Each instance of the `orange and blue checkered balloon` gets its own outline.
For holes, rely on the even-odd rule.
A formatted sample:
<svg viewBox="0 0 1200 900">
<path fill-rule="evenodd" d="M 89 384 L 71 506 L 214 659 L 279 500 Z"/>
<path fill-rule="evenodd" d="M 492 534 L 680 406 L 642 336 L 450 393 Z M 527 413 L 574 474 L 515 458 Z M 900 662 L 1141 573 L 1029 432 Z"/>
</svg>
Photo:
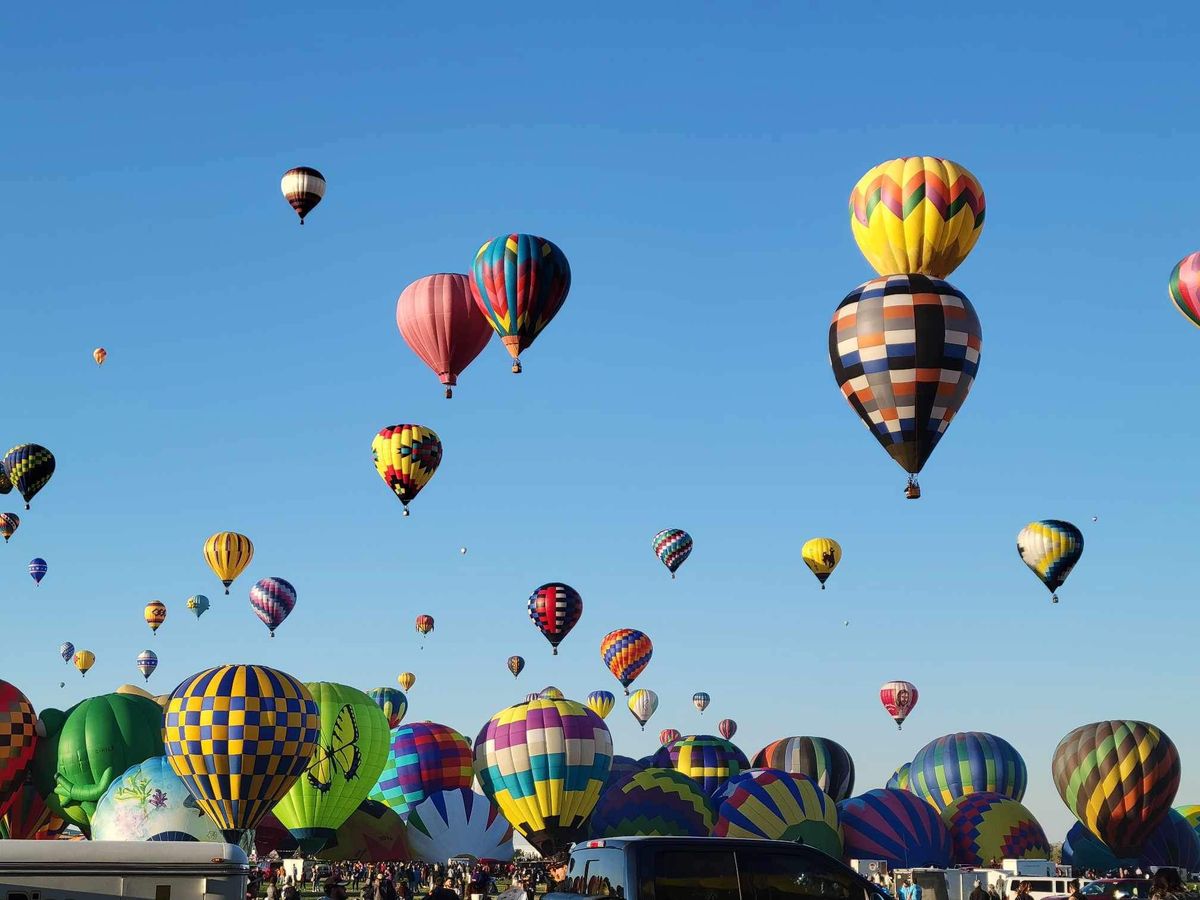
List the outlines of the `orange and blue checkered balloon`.
<svg viewBox="0 0 1200 900">
<path fill-rule="evenodd" d="M 36 727 L 37 717 L 29 700 L 20 690 L 8 682 L 0 680 L 0 815 L 4 814 L 15 798 L 18 790 L 25 781 L 33 760 L 37 739 Z"/>
<path fill-rule="evenodd" d="M 671 528 L 662 530 L 655 535 L 652 541 L 652 548 L 659 559 L 669 570 L 673 579 L 676 572 L 691 553 L 694 545 L 693 539 L 687 532 L 680 529 Z"/>
<path fill-rule="evenodd" d="M 604 663 L 625 689 L 625 694 L 629 694 L 629 686 L 648 665 L 652 657 L 653 647 L 651 640 L 646 634 L 636 629 L 620 628 L 605 635 L 601 642 L 600 651 Z"/>
<path fill-rule="evenodd" d="M 164 716 L 163 739 L 173 771 L 183 779 L 194 799 L 231 841 L 236 841 L 244 831 L 253 829 L 301 776 L 316 748 L 319 730 L 319 708 L 307 688 L 290 675 L 261 665 L 221 665 L 196 674 L 179 685 L 168 700 Z"/>
</svg>

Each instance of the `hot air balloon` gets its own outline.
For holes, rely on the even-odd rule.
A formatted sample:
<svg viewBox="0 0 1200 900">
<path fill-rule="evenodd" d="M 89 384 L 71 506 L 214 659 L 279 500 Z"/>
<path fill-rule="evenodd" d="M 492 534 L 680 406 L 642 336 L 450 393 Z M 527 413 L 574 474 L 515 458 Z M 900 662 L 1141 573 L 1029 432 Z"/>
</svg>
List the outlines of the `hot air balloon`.
<svg viewBox="0 0 1200 900">
<path fill-rule="evenodd" d="M 834 540 L 830 538 L 814 538 L 809 540 L 802 546 L 801 553 L 802 559 L 820 583 L 821 589 L 825 590 L 825 583 L 841 560 L 842 552 L 840 545 Z"/>
<path fill-rule="evenodd" d="M 184 780 L 190 793 L 230 842 L 238 842 L 244 832 L 253 829 L 304 773 L 318 747 L 320 718 L 317 703 L 303 684 L 286 673 L 263 666 L 225 665 L 205 670 L 183 681 L 171 695 L 162 719 L 162 730 L 172 770 Z M 257 735 L 257 740 L 203 740 L 206 734 Z"/>
<path fill-rule="evenodd" d="M 710 704 L 711 700 L 710 696 L 705 692 L 698 692 L 693 695 L 692 701 L 694 706 L 702 714 Z"/>
<path fill-rule="evenodd" d="M 688 735 L 661 748 L 653 755 L 652 766 L 660 768 L 673 768 L 696 780 L 710 796 L 715 795 L 730 778 L 749 768 L 749 763 L 742 751 L 727 740 L 711 735 Z"/>
<path fill-rule="evenodd" d="M 372 455 L 377 472 L 402 503 L 404 517 L 409 515 L 408 505 L 432 478 L 441 462 L 443 450 L 441 441 L 433 430 L 420 425 L 410 424 L 399 424 L 383 428 L 372 441 Z"/>
<path fill-rule="evenodd" d="M 1093 723 L 1075 728 L 1059 742 L 1053 757 L 1052 772 L 1055 785 L 1068 808 L 1118 856 L 1137 856 L 1152 833 L 1166 817 L 1180 782 L 1179 754 L 1170 738 L 1155 725 L 1133 720 L 1113 720 Z"/>
<path fill-rule="evenodd" d="M 609 776 L 613 757 L 611 736 L 603 721 L 592 711 L 572 700 L 540 700 L 513 706 L 497 712 L 481 730 L 475 742 L 474 770 L 482 789 L 515 828 L 544 855 L 555 853 L 583 836 L 584 827 Z"/>
<path fill-rule="evenodd" d="M 1194 804 L 1187 804 L 1175 807 L 1175 811 L 1182 815 L 1197 832 L 1200 837 L 1200 805 Z"/>
<path fill-rule="evenodd" d="M 758 752 L 750 763 L 754 768 L 775 769 L 812 778 L 819 788 L 838 802 L 852 796 L 855 777 L 855 769 L 852 757 L 843 746 L 829 738 L 810 736 L 795 736 L 774 741 Z"/>
<path fill-rule="evenodd" d="M 558 247 L 544 238 L 526 234 L 510 234 L 497 237 L 483 244 L 474 259 L 470 285 L 474 300 L 513 358 L 512 372 L 521 372 L 520 353 L 529 347 L 562 307 L 570 288 L 571 274 L 566 257 Z"/>
<path fill-rule="evenodd" d="M 909 790 L 910 781 L 911 762 L 903 764 L 897 768 L 889 779 L 886 784 L 887 789 Z"/>
<path fill-rule="evenodd" d="M 166 756 L 154 756 L 131 767 L 115 779 L 97 803 L 91 819 L 92 839 L 98 841 L 205 841 L 222 842 L 223 838 L 215 823 L 200 809 L 190 794 L 184 781 L 174 773 Z"/>
<path fill-rule="evenodd" d="M 448 726 L 430 722 L 404 724 L 390 733 L 390 748 L 377 783 L 370 798 L 384 803 L 402 815 L 407 814 L 410 808 L 432 794 L 448 790 L 471 789 L 473 775 L 471 745 L 463 735 Z"/>
<path fill-rule="evenodd" d="M 6 838 L 10 840 L 54 840 L 67 828 L 68 823 L 53 813 L 34 784 L 27 780 L 15 788 L 11 804 L 2 820 L 7 832 Z"/>
<path fill-rule="evenodd" d="M 559 645 L 580 619 L 583 609 L 582 598 L 574 588 L 562 583 L 547 583 L 537 588 L 531 595 L 528 602 L 528 611 L 530 618 L 550 643 L 553 649 L 553 654 L 557 655 Z"/>
<path fill-rule="evenodd" d="M 522 656 L 509 656 L 507 663 L 507 668 L 513 675 L 515 679 L 521 672 L 525 666 L 525 661 Z"/>
<path fill-rule="evenodd" d="M 870 280 L 849 293 L 835 311 L 829 333 L 829 353 L 834 376 L 848 402 L 887 452 L 910 476 L 906 495 L 913 500 L 921 495 L 916 478 L 968 395 L 979 367 L 983 333 L 976 312 L 965 295 L 946 282 L 913 273 Z"/>
<path fill-rule="evenodd" d="M 11 483 L 19 492 L 25 501 L 25 508 L 29 509 L 31 500 L 49 481 L 55 470 L 55 458 L 49 450 L 37 444 L 24 444 L 11 448 L 3 458 L 3 466 Z"/>
<path fill-rule="evenodd" d="M 250 603 L 255 614 L 269 629 L 272 639 L 275 631 L 295 607 L 297 594 L 294 587 L 286 580 L 276 577 L 270 577 L 259 580 L 249 591 Z"/>
<path fill-rule="evenodd" d="M 559 700 L 564 699 L 565 695 L 560 689 L 554 686 L 546 686 L 538 695 L 539 698 L 544 699 Z"/>
<path fill-rule="evenodd" d="M 615 703 L 615 698 L 613 694 L 607 691 L 599 690 L 588 694 L 586 702 L 588 707 L 602 719 L 606 719 L 613 708 Z"/>
<path fill-rule="evenodd" d="M 249 538 L 244 535 L 233 532 L 220 532 L 209 537 L 204 544 L 203 551 L 206 562 L 225 586 L 225 594 L 228 595 L 231 584 L 244 570 L 253 558 L 254 548 Z"/>
<path fill-rule="evenodd" d="M 384 767 L 389 747 L 389 730 L 386 715 L 366 693 L 348 686 L 329 682 L 305 684 L 319 711 L 319 731 L 316 749 L 303 773 L 274 808 L 273 813 L 296 838 L 301 849 L 310 853 L 320 852 L 333 837 L 336 831 L 371 793 Z"/>
<path fill-rule="evenodd" d="M 645 731 L 645 726 L 656 710 L 659 704 L 659 698 L 654 691 L 646 689 L 638 689 L 629 697 L 628 704 L 630 711 L 641 727 L 641 730 Z"/>
<path fill-rule="evenodd" d="M 17 790 L 26 781 L 33 763 L 35 751 L 38 740 L 37 717 L 29 700 L 22 692 L 9 682 L 0 680 L 0 734 L 4 735 L 0 743 L 0 816 L 4 815 L 16 799 Z"/>
<path fill-rule="evenodd" d="M 1110 872 L 1122 868 L 1133 869 L 1139 865 L 1139 860 L 1135 857 L 1120 859 L 1098 838 L 1090 832 L 1082 822 L 1076 822 L 1069 830 L 1062 844 L 1061 851 L 1061 860 L 1063 865 L 1069 865 L 1080 871 L 1091 869 L 1102 872 Z"/>
<path fill-rule="evenodd" d="M 46 709 L 40 714 L 45 736 L 39 739 L 34 761 L 33 775 L 35 783 L 54 813 L 79 828 L 86 835 L 90 835 L 90 820 L 98 802 L 113 781 L 133 765 L 163 753 L 162 709 L 150 699 L 125 694 L 112 693 L 86 699 L 68 710 Z"/>
<path fill-rule="evenodd" d="M 73 657 L 73 662 L 82 677 L 86 677 L 86 673 L 93 667 L 96 658 L 93 652 L 89 650 L 78 650 Z"/>
<path fill-rule="evenodd" d="M 407 699 L 404 693 L 399 690 L 388 687 L 380 687 L 367 692 L 367 696 L 371 698 L 384 713 L 387 719 L 389 729 L 395 729 L 400 725 L 407 711 Z"/>
<path fill-rule="evenodd" d="M 326 181 L 323 175 L 314 168 L 303 166 L 290 169 L 281 177 L 281 192 L 300 218 L 300 224 L 303 225 L 306 215 L 321 202 L 326 190 Z"/>
<path fill-rule="evenodd" d="M 1188 872 L 1196 871 L 1200 866 L 1200 839 L 1186 817 L 1172 809 L 1148 838 L 1141 851 L 1139 863 L 1142 868 L 1170 866 L 1180 868 Z"/>
<path fill-rule="evenodd" d="M 75 650 L 75 645 L 71 642 L 67 641 L 62 643 L 59 648 L 59 653 L 65 663 L 70 663 L 74 656 Z"/>
<path fill-rule="evenodd" d="M 435 623 L 433 617 L 427 614 L 417 615 L 415 622 L 415 630 L 423 636 L 427 635 L 434 631 Z"/>
<path fill-rule="evenodd" d="M 167 615 L 167 608 L 161 601 L 155 600 L 147 604 L 144 609 L 144 618 L 147 624 L 151 628 L 152 633 L 156 633 L 157 629 L 164 623 Z"/>
<path fill-rule="evenodd" d="M 94 350 L 92 355 L 97 366 L 103 366 L 108 354 L 106 349 L 102 347 L 99 347 Z"/>
<path fill-rule="evenodd" d="M 459 274 L 436 274 L 421 278 L 406 287 L 399 297 L 396 312 L 397 325 L 403 338 L 413 352 L 435 373 L 446 388 L 445 397 L 451 398 L 456 379 L 484 349 L 493 333 L 491 323 L 481 312 L 471 293 L 470 277 Z"/>
<path fill-rule="evenodd" d="M 737 729 L 737 722 L 731 719 L 727 718 L 722 720 L 718 723 L 718 730 L 722 737 L 730 741 L 736 733 Z"/>
<path fill-rule="evenodd" d="M 657 557 L 669 570 L 673 580 L 677 571 L 690 555 L 694 545 L 692 537 L 686 532 L 680 529 L 671 528 L 662 530 L 655 535 L 652 541 L 652 547 Z"/>
<path fill-rule="evenodd" d="M 591 816 L 589 837 L 596 839 L 626 836 L 677 836 L 708 837 L 716 821 L 716 810 L 712 801 L 693 780 L 673 769 L 665 768 L 652 768 L 628 774 L 615 781 L 610 779 Z"/>
<path fill-rule="evenodd" d="M 1020 754 L 1005 739 L 983 732 L 967 732 L 942 736 L 930 742 L 917 753 L 911 764 L 909 791 L 930 802 L 942 812 L 955 798 L 988 790 L 1019 801 L 1023 798 L 1027 783 L 1027 768 Z"/>
<path fill-rule="evenodd" d="M 144 650 L 136 657 L 136 666 L 146 681 L 158 666 L 158 656 L 152 651 L 148 650 Z"/>
<path fill-rule="evenodd" d="M 407 827 L 403 819 L 393 810 L 381 803 L 369 799 L 364 801 L 337 830 L 334 837 L 320 854 L 320 859 L 332 862 L 375 862 L 385 860 L 401 861 L 412 859 L 412 851 L 409 845 Z M 280 848 L 281 855 L 285 849 Z"/>
<path fill-rule="evenodd" d="M 625 689 L 625 694 L 629 695 L 629 686 L 648 665 L 653 654 L 653 646 L 649 637 L 641 631 L 628 628 L 620 628 L 605 635 L 601 642 L 600 649 L 601 656 L 605 664 Z"/>
<path fill-rule="evenodd" d="M 20 520 L 17 514 L 13 513 L 0 513 L 0 537 L 2 535 L 6 544 L 9 539 L 15 532 L 20 524 Z"/>
<path fill-rule="evenodd" d="M 605 787 L 601 790 L 601 795 L 611 787 L 624 780 L 627 776 L 647 770 L 649 763 L 649 759 L 640 759 L 614 754 L 610 771 Z"/>
<path fill-rule="evenodd" d="M 978 240 L 985 219 L 985 198 L 980 184 L 968 170 L 951 161 L 934 157 L 903 157 L 885 162 L 872 168 L 857 183 L 851 193 L 849 207 L 852 232 L 860 250 L 879 275 L 916 274 L 945 278 L 961 264 Z"/>
<path fill-rule="evenodd" d="M 952 842 L 945 825 L 934 807 L 907 791 L 895 789 L 876 789 L 840 802 L 838 806 L 844 837 L 844 853 L 846 858 L 884 860 L 890 869 L 927 867 L 949 868 L 953 852 Z"/>
<path fill-rule="evenodd" d="M 409 691 L 415 682 L 416 678 L 415 674 L 411 672 L 402 672 L 397 676 L 397 680 L 401 687 L 405 692 Z"/>
<path fill-rule="evenodd" d="M 198 620 L 210 607 L 210 601 L 205 595 L 193 595 L 187 599 L 186 604 L 187 609 L 192 612 Z"/>
<path fill-rule="evenodd" d="M 722 799 L 718 808 L 718 817 L 712 833 L 716 837 L 753 838 L 772 840 L 800 841 L 835 858 L 842 857 L 843 834 L 836 803 L 819 789 L 812 779 L 772 769 L 765 769 L 740 779 L 730 794 Z"/>
<path fill-rule="evenodd" d="M 677 729 L 669 728 L 660 731 L 659 738 L 661 746 L 665 746 L 674 741 L 679 740 L 682 736 L 680 732 Z"/>
<path fill-rule="evenodd" d="M 1200 327 L 1200 252 L 1193 252 L 1177 263 L 1170 275 L 1168 289 L 1169 296 L 1176 309 L 1194 325 Z"/>
<path fill-rule="evenodd" d="M 941 812 L 953 845 L 953 862 L 959 866 L 983 867 L 992 859 L 1050 859 L 1051 848 L 1041 825 L 1020 802 L 999 794 L 985 791 L 957 797 Z"/>
<path fill-rule="evenodd" d="M 1066 580 L 1081 556 L 1083 548 L 1083 536 L 1079 529 L 1071 523 L 1060 520 L 1043 520 L 1031 523 L 1022 529 L 1017 538 L 1017 549 L 1022 560 L 1042 582 L 1052 594 L 1052 603 L 1058 603 L 1056 591 Z"/>
<path fill-rule="evenodd" d="M 903 681 L 890 681 L 880 687 L 880 700 L 887 712 L 897 724 L 898 729 L 902 728 L 903 723 L 918 702 L 918 690 L 911 682 Z"/>
<path fill-rule="evenodd" d="M 407 821 L 409 839 L 414 856 L 424 861 L 442 863 L 454 856 L 468 855 L 481 859 L 511 860 L 514 854 L 512 826 L 488 798 L 469 789 L 460 788 L 430 794 L 409 810 Z"/>
<path fill-rule="evenodd" d="M 35 582 L 35 587 L 39 585 L 41 581 L 48 572 L 48 565 L 44 559 L 40 558 L 34 558 L 29 562 L 28 567 L 29 574 Z"/>
<path fill-rule="evenodd" d="M 541 692 L 532 692 L 527 694 L 524 702 L 531 702 L 535 700 L 541 699 Z"/>
<path fill-rule="evenodd" d="M 9 493 L 12 491 L 13 485 L 3 464 L 0 460 L 0 495 L 4 495 Z"/>
</svg>

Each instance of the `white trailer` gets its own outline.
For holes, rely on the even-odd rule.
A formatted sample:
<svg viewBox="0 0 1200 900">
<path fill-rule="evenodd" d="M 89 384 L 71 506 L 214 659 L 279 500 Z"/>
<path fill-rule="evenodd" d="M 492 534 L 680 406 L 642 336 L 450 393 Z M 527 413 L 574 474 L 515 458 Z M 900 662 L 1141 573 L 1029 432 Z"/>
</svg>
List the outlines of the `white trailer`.
<svg viewBox="0 0 1200 900">
<path fill-rule="evenodd" d="M 0 841 L 0 900 L 108 900 L 112 898 L 136 898 L 140 900 L 244 900 L 250 868 L 245 853 L 236 845 L 207 842 L 146 842 Z"/>
</svg>

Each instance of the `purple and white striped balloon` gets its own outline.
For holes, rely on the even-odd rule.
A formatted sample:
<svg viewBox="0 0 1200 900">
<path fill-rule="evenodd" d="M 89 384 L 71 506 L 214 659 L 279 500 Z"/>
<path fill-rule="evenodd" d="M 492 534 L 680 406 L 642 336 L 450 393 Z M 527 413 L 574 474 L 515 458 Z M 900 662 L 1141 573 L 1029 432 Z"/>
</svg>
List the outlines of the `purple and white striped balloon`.
<svg viewBox="0 0 1200 900">
<path fill-rule="evenodd" d="M 276 577 L 268 577 L 257 582 L 249 591 L 251 605 L 256 615 L 269 629 L 273 638 L 276 628 L 282 623 L 294 608 L 297 596 L 294 587 L 286 580 Z"/>
</svg>

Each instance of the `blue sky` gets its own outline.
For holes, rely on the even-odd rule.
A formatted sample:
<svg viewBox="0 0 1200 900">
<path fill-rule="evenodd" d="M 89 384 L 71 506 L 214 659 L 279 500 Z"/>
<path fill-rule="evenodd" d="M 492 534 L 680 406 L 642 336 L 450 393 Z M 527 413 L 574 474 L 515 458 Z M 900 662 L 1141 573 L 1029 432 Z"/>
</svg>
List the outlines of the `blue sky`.
<svg viewBox="0 0 1200 900">
<path fill-rule="evenodd" d="M 655 659 L 636 685 L 657 690 L 663 703 L 644 736 L 622 708 L 609 717 L 618 753 L 644 756 L 661 727 L 710 730 L 731 715 L 747 753 L 785 734 L 826 734 L 851 749 L 862 789 L 878 785 L 926 741 L 951 730 L 989 729 L 1015 743 L 1031 769 L 1027 802 L 1056 840 L 1071 821 L 1048 777 L 1053 746 L 1073 726 L 1104 717 L 1148 718 L 1173 736 L 1185 761 L 1180 803 L 1200 799 L 1200 725 L 1192 714 L 1196 484 L 1185 461 L 1196 438 L 1196 333 L 1165 299 L 1169 268 L 1200 243 L 1193 221 L 1196 133 L 1190 7 L 1093 4 L 937 14 L 936 29 L 882 4 L 691 4 L 510 7 L 289 4 L 272 8 L 217 4 L 203 14 L 150 4 L 11 12 L 0 55 L 8 129 L 2 147 L 5 357 L 3 441 L 45 443 L 60 469 L 28 515 L 0 555 L 5 671 L 42 709 L 138 679 L 133 658 L 146 647 L 159 653 L 158 691 L 215 662 L 266 662 L 300 677 L 374 687 L 414 670 L 410 715 L 473 732 L 496 710 L 552 682 L 574 696 L 617 685 L 598 660 L 599 637 L 616 626 L 641 627 L 655 640 Z M 959 160 L 984 183 L 989 209 L 982 240 L 951 280 L 975 302 L 985 335 L 976 388 L 922 476 L 922 501 L 902 500 L 903 475 L 857 420 L 833 382 L 826 353 L 828 319 L 842 297 L 872 273 L 851 238 L 845 200 L 859 175 L 884 158 L 923 153 Z M 464 270 L 482 241 L 509 230 L 551 237 L 569 256 L 575 281 L 565 307 L 513 375 L 497 341 L 467 370 L 452 402 L 394 328 L 394 300 L 407 283 L 430 272 Z M 406 519 L 370 463 L 370 439 L 380 427 L 406 420 L 435 427 L 445 443 L 445 463 Z M 1087 547 L 1056 608 L 1013 550 L 1018 529 L 1047 516 L 1083 526 Z M 572 583 L 586 600 L 583 619 L 555 658 L 524 614 L 529 591 L 551 579 Z M 200 555 L 204 537 L 226 528 L 252 536 L 256 560 L 227 599 Z M 294 582 L 300 602 L 274 641 L 250 611 L 245 591 L 267 574 Z M 301 230 L 277 187 L 291 165 L 315 165 L 329 177 L 328 196 Z M 648 549 L 651 535 L 668 525 L 689 529 L 697 549 L 673 583 Z M 823 594 L 798 557 L 801 543 L 818 534 L 838 538 L 846 556 Z M 877 704 L 878 684 L 898 676 L 918 683 L 922 701 L 901 734 Z M 85 682 L 56 658 L 63 639 L 99 657 Z M 141 608 L 156 597 L 169 605 L 168 622 L 151 638 Z M 411 622 L 421 612 L 438 619 L 424 650 Z M 36 555 L 51 571 L 36 591 L 24 567 Z M 198 622 L 183 607 L 197 591 L 214 601 Z M 529 660 L 516 683 L 503 667 L 512 652 Z M 695 689 L 714 697 L 703 718 L 689 704 Z M 89 355 L 100 344 L 111 353 L 101 371 Z"/>
</svg>

